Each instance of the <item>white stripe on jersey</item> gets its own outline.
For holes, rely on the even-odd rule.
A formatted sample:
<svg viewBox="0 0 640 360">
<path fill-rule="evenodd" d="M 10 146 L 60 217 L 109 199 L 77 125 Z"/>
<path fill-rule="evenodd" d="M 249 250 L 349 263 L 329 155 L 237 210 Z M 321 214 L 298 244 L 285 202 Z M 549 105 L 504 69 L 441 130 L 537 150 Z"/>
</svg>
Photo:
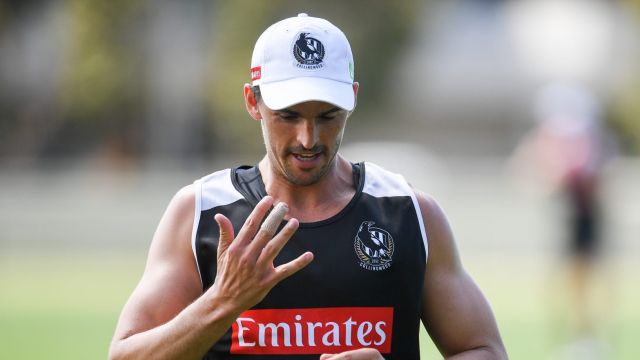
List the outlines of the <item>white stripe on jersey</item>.
<svg viewBox="0 0 640 360">
<path fill-rule="evenodd" d="M 365 162 L 365 182 L 363 192 L 376 197 L 383 197 L 406 196 L 411 197 L 417 216 L 424 246 L 426 258 L 428 258 L 428 242 L 421 210 L 414 191 L 402 175 L 391 172 L 375 164 L 369 162 Z"/>
<path fill-rule="evenodd" d="M 192 231 L 192 238 L 191 240 L 192 250 L 199 270 L 199 267 L 195 244 L 198 226 L 200 219 L 201 212 L 207 210 L 232 203 L 243 198 L 242 194 L 237 191 L 233 185 L 231 179 L 231 169 L 225 169 L 213 173 L 195 181 L 194 183 L 195 197 L 195 213 Z"/>
</svg>

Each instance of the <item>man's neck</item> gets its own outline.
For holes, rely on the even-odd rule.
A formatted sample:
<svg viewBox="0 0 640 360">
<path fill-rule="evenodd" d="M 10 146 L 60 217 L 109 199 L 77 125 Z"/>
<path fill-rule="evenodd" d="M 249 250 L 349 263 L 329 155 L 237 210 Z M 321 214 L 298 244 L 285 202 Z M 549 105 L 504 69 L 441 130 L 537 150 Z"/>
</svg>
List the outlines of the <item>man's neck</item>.
<svg viewBox="0 0 640 360">
<path fill-rule="evenodd" d="M 317 183 L 304 186 L 293 184 L 282 176 L 277 175 L 267 156 L 259 163 L 259 169 L 265 185 L 266 192 L 278 202 L 285 202 L 290 208 L 287 218 L 294 217 L 303 222 L 314 222 L 323 220 L 335 215 L 346 206 L 355 194 L 356 184 L 354 185 L 352 165 L 338 154 L 331 168 Z"/>
</svg>

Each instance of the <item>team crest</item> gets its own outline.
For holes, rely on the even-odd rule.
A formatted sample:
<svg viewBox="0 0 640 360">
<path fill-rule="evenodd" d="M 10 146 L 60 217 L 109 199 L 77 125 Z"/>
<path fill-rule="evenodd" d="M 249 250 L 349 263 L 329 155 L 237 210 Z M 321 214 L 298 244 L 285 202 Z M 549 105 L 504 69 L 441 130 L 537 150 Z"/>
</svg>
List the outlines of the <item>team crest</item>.
<svg viewBox="0 0 640 360">
<path fill-rule="evenodd" d="M 360 226 L 356 235 L 354 243 L 354 247 L 362 268 L 369 270 L 377 271 L 384 270 L 390 267 L 392 263 L 392 256 L 394 252 L 394 241 L 391 235 L 386 230 L 372 226 L 376 223 L 372 221 L 364 221 Z"/>
<path fill-rule="evenodd" d="M 297 62 L 296 66 L 303 69 L 310 70 L 314 70 L 322 68 L 324 66 L 323 61 L 325 54 L 325 50 L 323 44 L 317 39 L 311 36 L 310 33 L 302 32 L 295 37 L 293 48 L 293 55 Z"/>
</svg>

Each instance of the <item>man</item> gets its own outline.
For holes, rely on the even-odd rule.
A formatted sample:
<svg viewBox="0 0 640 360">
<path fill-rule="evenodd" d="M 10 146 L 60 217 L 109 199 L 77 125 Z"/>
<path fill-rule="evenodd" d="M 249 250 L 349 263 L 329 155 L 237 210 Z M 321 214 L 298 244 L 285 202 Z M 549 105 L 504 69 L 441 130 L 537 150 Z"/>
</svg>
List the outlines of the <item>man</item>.
<svg viewBox="0 0 640 360">
<path fill-rule="evenodd" d="M 563 238 L 566 254 L 563 265 L 564 277 L 558 270 L 553 273 L 553 283 L 560 279 L 565 283 L 554 286 L 563 289 L 567 294 L 553 293 L 556 299 L 566 297 L 566 316 L 570 342 L 561 351 L 573 352 L 586 350 L 595 357 L 606 357 L 596 342 L 601 315 L 596 310 L 605 308 L 598 303 L 600 299 L 599 288 L 602 275 L 599 268 L 604 238 L 602 232 L 603 211 L 602 192 L 606 166 L 616 153 L 615 143 L 607 129 L 600 102 L 593 92 L 583 85 L 566 82 L 554 82 L 541 88 L 534 100 L 534 118 L 538 121 L 537 126 L 527 133 L 515 150 L 509 164 L 515 175 L 528 180 L 536 179 L 548 195 L 554 195 L 563 201 L 564 225 Z"/>
<path fill-rule="evenodd" d="M 353 81 L 353 57 L 346 36 L 330 22 L 303 14 L 273 24 L 257 40 L 252 59 L 252 84 L 244 87 L 245 102 L 250 116 L 261 124 L 267 154 L 257 166 L 220 170 L 177 192 L 161 220 L 151 246 L 144 275 L 122 311 L 110 350 L 111 359 L 217 359 L 238 358 L 261 359 L 418 359 L 420 319 L 444 356 L 454 359 L 504 359 L 506 355 L 490 307 L 460 263 L 447 220 L 433 199 L 411 188 L 401 176 L 390 173 L 370 163 L 351 164 L 338 153 L 347 119 L 355 107 L 358 83 Z M 274 204 L 279 204 L 268 218 L 261 223 Z"/>
</svg>

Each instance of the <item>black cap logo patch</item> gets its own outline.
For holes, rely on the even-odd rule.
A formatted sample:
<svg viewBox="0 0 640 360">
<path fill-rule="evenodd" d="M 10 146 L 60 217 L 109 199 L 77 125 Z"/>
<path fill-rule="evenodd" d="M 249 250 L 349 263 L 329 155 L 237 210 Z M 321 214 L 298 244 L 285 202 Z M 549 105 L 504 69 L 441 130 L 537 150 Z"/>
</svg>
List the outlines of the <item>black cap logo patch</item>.
<svg viewBox="0 0 640 360">
<path fill-rule="evenodd" d="M 323 44 L 316 38 L 309 36 L 311 33 L 303 33 L 298 34 L 293 45 L 293 55 L 297 62 L 296 66 L 308 70 L 314 70 L 322 68 L 325 51 Z"/>
</svg>

